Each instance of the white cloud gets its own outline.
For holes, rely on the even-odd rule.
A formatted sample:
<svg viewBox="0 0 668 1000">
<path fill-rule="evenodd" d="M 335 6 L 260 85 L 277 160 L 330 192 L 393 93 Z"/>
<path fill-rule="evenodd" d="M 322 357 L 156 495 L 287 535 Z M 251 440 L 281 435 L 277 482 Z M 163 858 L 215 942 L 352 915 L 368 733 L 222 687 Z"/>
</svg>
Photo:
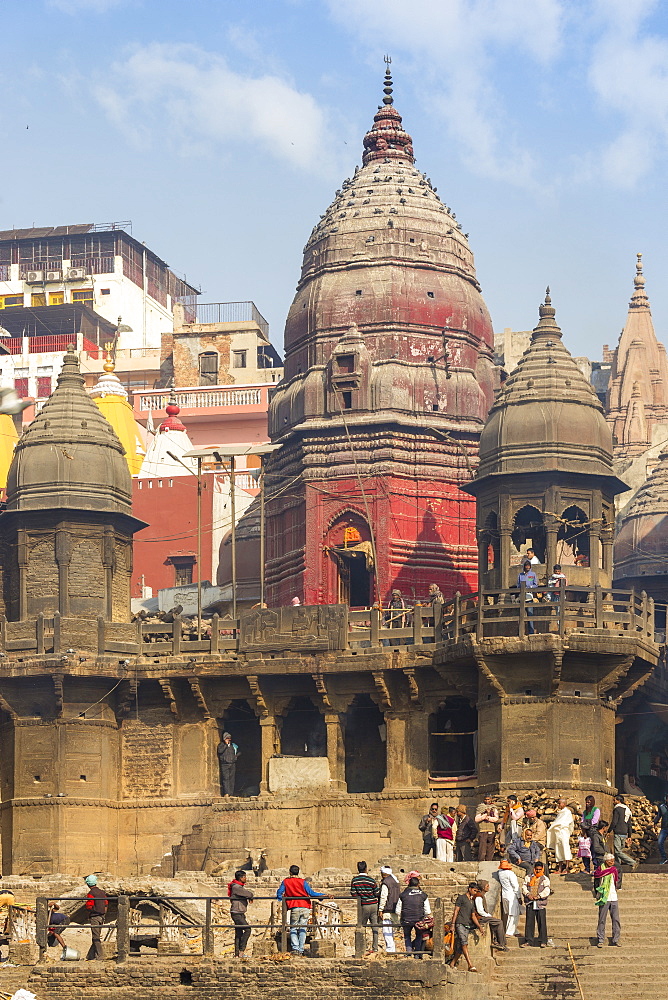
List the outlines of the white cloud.
<svg viewBox="0 0 668 1000">
<path fill-rule="evenodd" d="M 602 31 L 593 48 L 589 72 L 589 81 L 603 109 L 614 113 L 619 122 L 618 133 L 602 151 L 601 162 L 606 178 L 616 186 L 632 188 L 650 171 L 668 146 L 668 39 L 647 32 L 645 23 L 659 5 L 653 0 L 596 0 L 595 9 Z"/>
<path fill-rule="evenodd" d="M 95 13 L 102 13 L 113 7 L 119 6 L 125 0 L 47 0 L 48 6 L 58 9 L 69 14 L 76 14 L 87 11 Z"/>
<path fill-rule="evenodd" d="M 212 143 L 228 152 L 233 143 L 245 142 L 262 145 L 272 156 L 306 169 L 317 166 L 329 142 L 324 113 L 311 95 L 298 90 L 289 82 L 276 75 L 244 75 L 231 70 L 223 58 L 193 46 L 156 44 L 136 48 L 125 60 L 113 66 L 108 78 L 120 81 L 115 87 L 99 86 L 95 95 L 113 121 L 139 143 L 149 141 L 174 141 L 180 150 L 193 152 L 193 144 Z"/>
<path fill-rule="evenodd" d="M 564 0 L 411 0 L 328 0 L 331 17 L 372 46 L 384 45 L 396 54 L 407 53 L 413 62 L 423 89 L 432 91 L 434 105 L 447 124 L 469 164 L 477 173 L 523 185 L 532 183 L 534 164 L 532 152 L 513 138 L 514 122 L 504 106 L 494 82 L 495 62 L 528 58 L 541 67 L 548 66 L 560 51 L 564 16 Z"/>
</svg>

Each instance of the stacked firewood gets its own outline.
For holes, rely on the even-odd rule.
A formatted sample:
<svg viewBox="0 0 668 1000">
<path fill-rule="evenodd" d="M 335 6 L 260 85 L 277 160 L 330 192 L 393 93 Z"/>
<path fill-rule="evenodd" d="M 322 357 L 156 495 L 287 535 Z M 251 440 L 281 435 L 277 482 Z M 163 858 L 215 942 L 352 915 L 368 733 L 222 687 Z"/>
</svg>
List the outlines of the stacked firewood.
<svg viewBox="0 0 668 1000">
<path fill-rule="evenodd" d="M 631 810 L 633 817 L 633 829 L 629 853 L 639 861 L 644 861 L 656 852 L 656 845 L 658 830 L 654 823 L 657 808 L 645 796 L 624 795 L 625 801 Z M 551 790 L 540 788 L 525 795 L 521 799 L 524 809 L 535 809 L 548 826 L 558 811 L 557 798 Z M 575 828 L 571 841 L 571 850 L 575 859 L 577 855 L 579 824 L 584 808 L 584 794 L 580 797 L 566 796 L 568 806 L 574 814 Z M 506 806 L 506 800 L 501 798 L 496 803 L 502 817 Z M 610 822 L 612 810 L 604 809 L 602 818 Z M 608 835 L 609 845 L 612 850 L 612 835 Z"/>
</svg>

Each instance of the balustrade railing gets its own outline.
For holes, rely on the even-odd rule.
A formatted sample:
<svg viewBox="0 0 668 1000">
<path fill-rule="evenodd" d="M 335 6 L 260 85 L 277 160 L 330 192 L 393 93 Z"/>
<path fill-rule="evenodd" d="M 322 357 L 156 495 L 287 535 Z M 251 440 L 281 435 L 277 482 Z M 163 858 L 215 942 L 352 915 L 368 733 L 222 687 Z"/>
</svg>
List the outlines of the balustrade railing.
<svg viewBox="0 0 668 1000">
<path fill-rule="evenodd" d="M 183 409 L 193 409 L 258 405 L 263 401 L 263 388 L 243 388 L 231 389 L 191 389 L 176 392 L 176 402 Z M 170 392 L 149 394 L 138 394 L 138 411 L 164 410 L 170 399 Z"/>
<path fill-rule="evenodd" d="M 472 637 L 478 640 L 502 637 L 521 638 L 536 634 L 604 633 L 608 636 L 633 634 L 653 642 L 663 638 L 655 634 L 654 603 L 644 592 L 608 590 L 599 586 L 575 591 L 544 587 L 533 593 L 522 587 L 460 595 L 442 605 L 417 604 L 401 609 L 345 609 L 343 633 L 337 633 L 337 648 L 370 649 L 382 646 L 457 644 Z M 242 619 L 215 614 L 203 620 L 198 635 L 197 618 L 170 614 L 168 621 L 138 619 L 131 623 L 116 623 L 97 618 L 97 652 L 124 656 L 241 653 L 269 641 L 272 649 L 304 648 L 303 629 L 295 617 L 295 632 L 276 631 L 278 612 L 298 615 L 310 612 L 308 607 L 258 610 L 253 615 L 267 618 L 267 622 L 255 622 L 245 637 Z M 9 622 L 0 617 L 0 652 L 74 655 L 80 631 L 80 621 L 55 614 L 51 616 L 38 615 L 33 621 Z M 310 617 L 307 632 L 315 626 Z"/>
</svg>

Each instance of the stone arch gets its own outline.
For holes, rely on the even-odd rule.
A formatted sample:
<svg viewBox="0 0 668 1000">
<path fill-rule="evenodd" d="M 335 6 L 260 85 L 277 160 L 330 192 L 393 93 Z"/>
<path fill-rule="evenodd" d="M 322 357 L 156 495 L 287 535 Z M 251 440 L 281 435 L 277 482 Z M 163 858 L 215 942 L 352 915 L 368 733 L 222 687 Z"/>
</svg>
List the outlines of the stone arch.
<svg viewBox="0 0 668 1000">
<path fill-rule="evenodd" d="M 281 753 L 287 756 L 295 756 L 314 757 L 327 756 L 327 738 L 326 725 L 323 713 L 309 695 L 292 697 L 285 708 L 279 721 Z"/>
<path fill-rule="evenodd" d="M 386 774 L 386 735 L 384 715 L 373 696 L 367 693 L 362 693 L 354 696 L 344 716 L 345 732 L 345 778 L 348 791 L 352 793 L 378 792 L 383 790 Z"/>
<path fill-rule="evenodd" d="M 241 752 L 237 763 L 235 777 L 235 794 L 247 797 L 259 794 L 262 775 L 262 744 L 260 722 L 255 708 L 247 698 L 233 699 L 226 708 L 221 719 L 217 720 L 220 730 L 221 738 L 224 731 L 230 731 L 233 742 L 237 744 Z"/>
<path fill-rule="evenodd" d="M 372 603 L 373 563 L 370 526 L 364 514 L 352 507 L 346 507 L 331 518 L 327 527 L 325 545 L 330 554 L 337 574 L 339 602 L 354 607 L 367 607 Z"/>
<path fill-rule="evenodd" d="M 557 562 L 589 566 L 590 552 L 590 536 L 591 522 L 585 511 L 578 504 L 571 504 L 562 511 L 561 522 L 557 536 Z"/>
<path fill-rule="evenodd" d="M 434 779 L 469 778 L 477 774 L 477 744 L 478 716 L 477 709 L 468 699 L 461 696 L 446 696 L 434 709 L 429 717 L 429 762 L 430 776 Z"/>
<path fill-rule="evenodd" d="M 535 505 L 528 503 L 516 511 L 514 516 L 511 537 L 514 546 L 518 554 L 518 563 L 523 557 L 526 547 L 532 547 L 540 563 L 545 563 L 546 549 L 546 534 L 543 514 Z"/>
<path fill-rule="evenodd" d="M 497 513 L 494 510 L 487 515 L 479 536 L 479 542 L 480 564 L 482 572 L 495 570 L 499 568 L 500 564 L 500 538 Z"/>
</svg>

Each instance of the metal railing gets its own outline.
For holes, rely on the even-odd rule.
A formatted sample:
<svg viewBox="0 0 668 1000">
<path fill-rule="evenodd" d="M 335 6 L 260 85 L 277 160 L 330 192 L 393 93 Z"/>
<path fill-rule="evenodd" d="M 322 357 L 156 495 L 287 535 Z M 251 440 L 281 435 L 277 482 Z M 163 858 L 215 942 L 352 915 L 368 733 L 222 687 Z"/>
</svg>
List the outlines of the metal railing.
<svg viewBox="0 0 668 1000">
<path fill-rule="evenodd" d="M 216 324 L 246 322 L 255 322 L 268 339 L 269 333 L 269 325 L 252 301 L 240 301 L 238 302 L 198 303 L 189 304 L 187 310 L 188 315 L 187 319 L 188 323 L 205 324 Z"/>
<path fill-rule="evenodd" d="M 76 343 L 77 339 L 76 334 L 54 334 L 29 337 L 19 337 L 1 338 L 0 343 L 11 355 L 34 354 L 62 353 L 66 351 L 70 343 Z M 82 341 L 82 349 L 91 357 L 96 358 L 100 357 L 102 349 L 93 342 L 84 337 Z"/>
<path fill-rule="evenodd" d="M 176 402 L 183 409 L 193 409 L 260 405 L 263 401 L 263 388 L 213 389 L 191 389 L 176 392 Z M 160 392 L 153 394 L 139 394 L 138 411 L 164 410 L 170 398 L 170 392 Z"/>
<path fill-rule="evenodd" d="M 201 956 L 208 957 L 215 955 L 215 930 L 236 930 L 238 925 L 214 919 L 213 904 L 224 898 L 216 896 L 151 896 L 111 895 L 106 898 L 117 905 L 117 919 L 101 926 L 116 933 L 116 963 L 126 963 L 132 952 L 131 939 L 151 938 L 157 948 L 160 941 L 173 942 L 177 934 L 186 930 L 201 930 Z M 361 958 L 365 950 L 365 926 L 363 922 L 362 900 L 346 895 L 337 896 L 327 894 L 327 901 L 311 897 L 311 919 L 306 927 L 307 934 L 313 939 L 338 936 L 341 929 L 354 929 L 355 959 Z M 245 926 L 278 937 L 279 951 L 287 954 L 290 931 L 295 928 L 289 921 L 289 901 L 303 901 L 304 897 L 259 896 L 254 894 L 253 902 L 272 901 L 268 922 Z M 85 905 L 85 898 L 74 898 L 70 896 L 37 897 L 34 915 L 34 938 L 39 949 L 39 962 L 45 962 L 48 950 L 48 936 L 50 904 L 54 902 Z M 445 908 L 441 897 L 433 900 L 433 958 L 442 961 L 444 957 Z M 338 901 L 356 902 L 356 921 L 347 923 L 338 920 L 334 925 L 329 916 L 324 920 L 320 919 L 322 908 L 331 909 L 331 904 Z M 139 903 L 151 903 L 158 912 L 158 922 L 144 923 L 132 919 L 132 911 Z M 198 920 L 179 912 L 178 903 L 199 903 L 204 903 L 204 921 Z M 87 929 L 89 924 L 68 923 L 57 927 L 61 936 L 68 928 Z M 29 937 L 33 931 L 32 920 L 27 932 Z M 140 930 L 150 930 L 151 934 L 141 935 Z M 395 952 L 398 958 L 406 952 Z M 280 920 L 276 912 L 280 905 Z M 175 913 L 177 920 L 170 919 Z"/>
</svg>

